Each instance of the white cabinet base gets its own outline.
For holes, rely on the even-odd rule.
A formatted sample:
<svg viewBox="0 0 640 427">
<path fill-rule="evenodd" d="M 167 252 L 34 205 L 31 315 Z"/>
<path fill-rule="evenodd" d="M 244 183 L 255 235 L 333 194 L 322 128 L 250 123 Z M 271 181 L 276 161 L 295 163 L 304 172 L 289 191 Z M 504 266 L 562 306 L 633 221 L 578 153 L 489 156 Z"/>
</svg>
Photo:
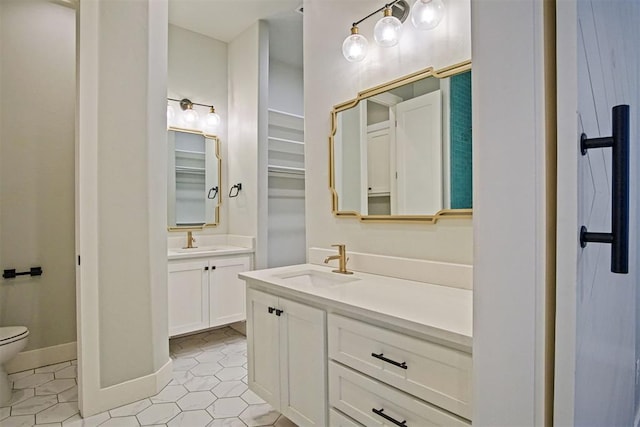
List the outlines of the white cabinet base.
<svg viewBox="0 0 640 427">
<path fill-rule="evenodd" d="M 237 277 L 238 273 L 249 271 L 251 267 L 251 258 L 247 255 L 230 257 L 214 257 L 171 260 L 168 264 L 168 282 L 169 336 L 174 336 L 245 320 L 246 316 L 245 289 L 244 282 Z"/>
</svg>

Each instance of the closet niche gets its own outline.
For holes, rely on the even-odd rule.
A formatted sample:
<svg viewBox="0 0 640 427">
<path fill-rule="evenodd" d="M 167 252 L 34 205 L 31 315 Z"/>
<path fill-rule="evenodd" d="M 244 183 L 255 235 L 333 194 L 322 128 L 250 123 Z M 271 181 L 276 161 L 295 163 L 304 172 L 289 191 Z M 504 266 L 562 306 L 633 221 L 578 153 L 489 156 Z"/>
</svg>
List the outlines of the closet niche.
<svg viewBox="0 0 640 427">
<path fill-rule="evenodd" d="M 171 127 L 168 131 L 168 186 L 167 209 L 168 227 L 169 231 L 188 230 L 194 230 L 217 226 L 219 219 L 219 208 L 221 201 L 221 170 L 220 141 L 216 136 L 194 131 Z"/>
<path fill-rule="evenodd" d="M 340 217 L 356 217 L 363 221 L 410 221 L 435 222 L 442 217 L 471 217 L 472 183 L 471 162 L 472 146 L 471 123 L 471 62 L 465 62 L 441 70 L 427 69 L 361 92 L 354 99 L 335 106 L 331 114 L 332 126 L 330 137 L 330 183 L 333 213 Z"/>
</svg>

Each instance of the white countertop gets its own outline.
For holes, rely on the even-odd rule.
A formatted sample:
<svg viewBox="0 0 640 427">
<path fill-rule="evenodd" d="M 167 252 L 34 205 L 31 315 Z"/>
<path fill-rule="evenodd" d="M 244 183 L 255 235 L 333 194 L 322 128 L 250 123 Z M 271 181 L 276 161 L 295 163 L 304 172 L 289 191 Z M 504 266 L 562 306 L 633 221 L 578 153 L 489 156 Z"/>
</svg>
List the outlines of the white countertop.
<svg viewBox="0 0 640 427">
<path fill-rule="evenodd" d="M 254 252 L 253 248 L 225 245 L 217 245 L 215 246 L 205 246 L 198 248 L 194 248 L 187 251 L 183 250 L 180 248 L 168 248 L 168 260 L 198 258 L 216 256 L 222 256 L 240 254 L 249 254 Z"/>
<path fill-rule="evenodd" d="M 239 273 L 240 278 L 250 281 L 256 281 L 266 286 L 278 288 L 286 293 L 295 295 L 301 298 L 347 310 L 353 310 L 396 325 L 411 330 L 450 342 L 471 351 L 472 341 L 472 291 L 468 290 L 371 274 L 356 272 L 351 276 L 329 273 L 351 281 L 327 285 L 314 285 L 303 281 L 287 280 L 281 276 L 306 271 L 331 272 L 332 268 L 311 264 L 298 265 Z"/>
</svg>

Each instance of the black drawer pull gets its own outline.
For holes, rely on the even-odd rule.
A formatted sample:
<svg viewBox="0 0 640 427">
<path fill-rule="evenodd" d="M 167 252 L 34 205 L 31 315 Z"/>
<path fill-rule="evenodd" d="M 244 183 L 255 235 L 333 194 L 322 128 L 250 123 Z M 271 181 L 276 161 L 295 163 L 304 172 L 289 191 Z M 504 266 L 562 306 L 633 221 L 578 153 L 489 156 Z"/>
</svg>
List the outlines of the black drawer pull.
<svg viewBox="0 0 640 427">
<path fill-rule="evenodd" d="M 389 421 L 398 426 L 405 427 L 407 427 L 406 420 L 404 420 L 401 422 L 398 421 L 392 417 L 389 416 L 383 413 L 384 409 L 382 408 L 378 410 L 374 408 L 372 408 L 372 412 Z"/>
<path fill-rule="evenodd" d="M 393 360 L 386 358 L 383 353 L 378 354 L 372 353 L 371 352 L 371 356 L 378 359 L 391 364 L 395 366 L 397 366 L 403 369 L 408 369 L 406 362 L 397 362 Z"/>
<path fill-rule="evenodd" d="M 273 307 L 268 307 L 268 310 L 269 314 L 273 314 L 275 310 L 275 308 Z"/>
<path fill-rule="evenodd" d="M 277 309 L 275 311 L 276 316 L 281 316 L 281 315 L 283 312 L 283 310 Z"/>
</svg>

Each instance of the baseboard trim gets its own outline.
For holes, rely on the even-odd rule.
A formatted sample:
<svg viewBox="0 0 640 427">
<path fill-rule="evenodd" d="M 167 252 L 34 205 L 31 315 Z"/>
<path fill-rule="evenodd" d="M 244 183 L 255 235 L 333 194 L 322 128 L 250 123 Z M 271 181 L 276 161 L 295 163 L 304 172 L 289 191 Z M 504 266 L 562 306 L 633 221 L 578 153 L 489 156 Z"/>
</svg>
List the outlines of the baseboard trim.
<svg viewBox="0 0 640 427">
<path fill-rule="evenodd" d="M 8 373 L 12 373 L 24 371 L 76 359 L 77 357 L 77 342 L 73 341 L 68 343 L 21 352 L 12 360 L 8 362 L 5 366 Z"/>
<path fill-rule="evenodd" d="M 140 400 L 154 395 L 160 392 L 172 379 L 172 359 L 169 359 L 161 368 L 154 373 L 105 388 L 100 389 L 96 391 L 97 396 L 88 400 L 96 404 L 90 407 L 81 403 L 80 406 L 81 416 L 84 418 Z"/>
<path fill-rule="evenodd" d="M 236 322 L 229 325 L 232 329 L 246 336 L 246 321 L 239 321 L 241 322 Z"/>
</svg>

